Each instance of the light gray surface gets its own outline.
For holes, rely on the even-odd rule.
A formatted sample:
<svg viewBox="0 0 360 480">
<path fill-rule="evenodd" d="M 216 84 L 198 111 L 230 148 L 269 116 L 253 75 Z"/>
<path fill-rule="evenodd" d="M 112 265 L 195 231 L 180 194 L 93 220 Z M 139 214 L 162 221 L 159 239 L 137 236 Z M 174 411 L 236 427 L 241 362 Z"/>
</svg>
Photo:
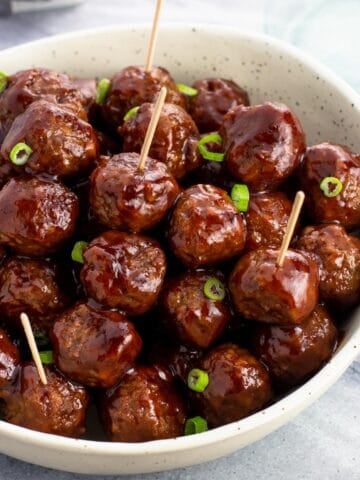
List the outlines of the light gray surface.
<svg viewBox="0 0 360 480">
<path fill-rule="evenodd" d="M 246 448 L 233 455 L 205 465 L 165 473 L 132 477 L 147 480 L 179 479 L 212 480 L 223 478 L 230 480 L 360 480 L 360 362 L 356 361 L 334 387 L 315 404 L 294 421 L 255 445 Z M 306 50 L 330 66 L 360 91 L 360 79 L 358 67 L 360 62 L 360 32 L 358 25 L 360 14 L 360 0 L 165 0 L 165 6 L 162 21 L 219 23 L 273 34 L 292 42 Z M 98 26 L 151 20 L 153 0 L 87 0 L 81 7 L 54 12 L 21 15 L 0 20 L 0 49 L 55 33 Z M 0 480 L 22 480 L 26 478 L 41 480 L 72 480 L 85 478 L 85 476 L 62 473 L 33 466 L 0 455 Z"/>
</svg>

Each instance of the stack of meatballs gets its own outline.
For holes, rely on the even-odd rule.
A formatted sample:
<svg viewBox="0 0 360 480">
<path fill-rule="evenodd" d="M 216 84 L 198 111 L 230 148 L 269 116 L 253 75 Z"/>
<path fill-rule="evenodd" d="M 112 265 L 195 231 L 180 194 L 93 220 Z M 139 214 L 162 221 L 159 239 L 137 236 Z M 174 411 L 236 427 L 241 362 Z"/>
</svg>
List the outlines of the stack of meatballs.
<svg viewBox="0 0 360 480">
<path fill-rule="evenodd" d="M 88 405 L 96 404 L 106 436 L 114 441 L 141 442 L 197 433 L 232 422 L 258 411 L 315 373 L 333 355 L 341 322 L 360 299 L 360 241 L 352 234 L 360 225 L 360 157 L 342 145 L 328 143 L 307 147 L 303 130 L 294 113 L 284 104 L 268 103 L 250 106 L 247 93 L 233 81 L 215 78 L 196 81 L 191 88 L 176 84 L 169 72 L 159 66 L 148 72 L 132 65 L 115 74 L 109 82 L 73 79 L 66 75 L 40 68 L 22 71 L 8 77 L 0 95 L 0 393 L 4 421 L 47 433 L 75 437 L 85 435 Z M 42 384 L 24 341 L 19 318 L 22 312 L 28 313 L 40 350 L 52 351 L 44 365 L 48 385 Z M 276 262 L 286 228 L 295 192 L 300 187 L 306 194 L 306 205 L 282 267 Z M 160 87 L 167 87 L 167 96 L 144 169 L 138 170 L 140 153 Z M 241 206 L 231 193 L 239 187 L 242 193 Z M 99 92 L 99 84 L 106 85 L 105 91 Z"/>
</svg>

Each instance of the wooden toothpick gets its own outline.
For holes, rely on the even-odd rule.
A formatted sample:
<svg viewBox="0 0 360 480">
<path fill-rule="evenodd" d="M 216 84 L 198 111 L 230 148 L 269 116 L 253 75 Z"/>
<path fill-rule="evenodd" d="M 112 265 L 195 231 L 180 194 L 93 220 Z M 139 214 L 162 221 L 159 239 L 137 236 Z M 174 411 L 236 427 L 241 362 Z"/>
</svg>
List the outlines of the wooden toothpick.
<svg viewBox="0 0 360 480">
<path fill-rule="evenodd" d="M 142 148 L 141 150 L 139 163 L 138 170 L 143 171 L 146 162 L 156 129 L 165 100 L 167 93 L 166 87 L 162 87 L 158 96 L 157 100 L 155 104 L 153 113 L 147 130 Z"/>
<path fill-rule="evenodd" d="M 152 67 L 156 42 L 158 34 L 159 20 L 163 2 L 163 0 L 157 0 L 156 5 L 151 34 L 149 42 L 148 50 L 147 55 L 145 67 L 145 72 L 150 72 Z"/>
<path fill-rule="evenodd" d="M 21 313 L 20 318 L 27 340 L 29 345 L 34 362 L 38 371 L 39 376 L 41 381 L 44 385 L 48 384 L 45 372 L 43 366 L 35 340 L 32 329 L 30 321 L 28 315 L 25 313 Z"/>
<path fill-rule="evenodd" d="M 285 234 L 280 248 L 279 253 L 277 260 L 277 265 L 282 267 L 284 262 L 285 256 L 290 244 L 299 216 L 302 207 L 304 202 L 305 196 L 304 192 L 298 191 L 296 195 L 288 222 Z"/>
</svg>

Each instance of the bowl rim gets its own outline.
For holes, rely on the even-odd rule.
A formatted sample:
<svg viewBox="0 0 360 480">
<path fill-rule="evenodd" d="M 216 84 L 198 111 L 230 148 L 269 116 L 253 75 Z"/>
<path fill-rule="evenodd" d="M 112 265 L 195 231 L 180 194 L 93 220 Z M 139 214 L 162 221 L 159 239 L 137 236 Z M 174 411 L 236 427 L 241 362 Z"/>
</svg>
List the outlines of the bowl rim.
<svg viewBox="0 0 360 480">
<path fill-rule="evenodd" d="M 266 426 L 287 415 L 287 419 L 293 417 L 320 396 L 331 384 L 335 382 L 358 355 L 360 351 L 360 321 L 347 340 L 342 342 L 339 349 L 329 362 L 313 377 L 288 395 L 266 408 L 241 420 L 208 431 L 201 434 L 147 442 L 131 443 L 75 439 L 40 432 L 0 421 L 0 435 L 12 439 L 53 450 L 61 448 L 63 452 L 97 454 L 108 456 L 117 456 L 121 455 L 132 456 L 174 453 L 208 446 L 220 441 L 224 441 L 258 428 Z M 360 115 L 360 95 L 334 72 L 296 47 L 283 41 L 266 34 L 228 26 L 200 23 L 165 22 L 160 27 L 160 32 L 175 34 L 186 33 L 194 29 L 202 33 L 223 35 L 228 38 L 259 43 L 274 49 L 279 53 L 301 62 L 309 70 L 321 76 L 347 99 Z M 113 33 L 125 33 L 135 29 L 150 33 L 150 23 L 132 23 L 118 26 L 84 29 L 43 38 L 5 49 L 0 51 L 0 60 L 3 55 L 13 55 L 23 48 L 49 46 L 63 41 Z M 353 314 L 353 318 L 360 320 L 360 306 Z M 286 421 L 279 421 L 277 429 Z"/>
</svg>

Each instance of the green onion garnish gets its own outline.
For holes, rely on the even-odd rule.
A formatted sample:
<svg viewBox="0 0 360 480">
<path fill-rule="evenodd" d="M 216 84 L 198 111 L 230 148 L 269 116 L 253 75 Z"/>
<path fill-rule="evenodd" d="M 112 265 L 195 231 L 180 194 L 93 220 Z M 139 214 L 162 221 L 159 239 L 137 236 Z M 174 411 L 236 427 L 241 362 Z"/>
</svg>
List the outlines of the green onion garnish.
<svg viewBox="0 0 360 480">
<path fill-rule="evenodd" d="M 204 432 L 208 430 L 208 426 L 207 422 L 204 418 L 199 416 L 194 416 L 196 417 L 190 418 L 185 422 L 184 435 L 190 435 Z"/>
<path fill-rule="evenodd" d="M 178 90 L 185 95 L 188 96 L 192 97 L 197 95 L 198 94 L 198 90 L 185 84 L 179 83 L 176 85 Z"/>
<path fill-rule="evenodd" d="M 83 241 L 80 241 L 76 242 L 72 250 L 71 255 L 72 260 L 79 263 L 84 263 L 83 254 L 84 251 L 88 244 L 88 242 Z"/>
<path fill-rule="evenodd" d="M 224 153 L 212 152 L 207 149 L 206 144 L 211 143 L 215 143 L 222 146 L 223 141 L 222 137 L 218 133 L 214 133 L 203 136 L 198 143 L 198 149 L 203 158 L 210 161 L 221 162 L 224 160 L 225 155 Z"/>
<path fill-rule="evenodd" d="M 207 387 L 209 383 L 209 378 L 207 372 L 203 370 L 194 368 L 190 371 L 188 375 L 187 384 L 189 388 L 190 389 L 196 392 L 200 393 L 204 392 Z"/>
<path fill-rule="evenodd" d="M 128 111 L 123 118 L 124 122 L 136 116 L 137 113 L 140 107 L 139 106 L 135 106 Z"/>
<path fill-rule="evenodd" d="M 237 209 L 241 212 L 246 212 L 248 209 L 250 197 L 249 189 L 248 189 L 247 185 L 243 184 L 236 184 L 232 187 L 231 192 L 231 198 L 233 202 Z"/>
<path fill-rule="evenodd" d="M 53 352 L 54 351 L 48 350 L 50 351 L 45 351 L 39 352 L 40 358 L 42 363 L 45 364 L 50 364 L 54 363 Z"/>
<path fill-rule="evenodd" d="M 320 186 L 320 188 L 323 192 L 325 196 L 331 198 L 331 197 L 335 197 L 340 194 L 343 189 L 343 185 L 342 183 L 338 178 L 334 177 L 326 177 L 321 181 Z"/>
<path fill-rule="evenodd" d="M 21 143 L 16 144 L 11 150 L 9 156 L 12 163 L 18 166 L 22 166 L 26 164 L 30 157 L 33 152 L 33 151 L 30 146 L 25 143 L 19 142 Z"/>
<path fill-rule="evenodd" d="M 8 83 L 8 77 L 5 72 L 1 71 L 0 72 L 0 93 L 2 93 L 5 89 Z"/>
<path fill-rule="evenodd" d="M 214 277 L 211 277 L 205 282 L 203 291 L 204 291 L 205 296 L 211 300 L 218 301 L 222 301 L 225 297 L 225 289 L 224 285 L 221 281 Z"/>
<path fill-rule="evenodd" d="M 109 79 L 105 78 L 103 78 L 98 82 L 96 92 L 95 102 L 98 104 L 103 104 L 105 101 L 109 91 L 111 83 Z"/>
</svg>

